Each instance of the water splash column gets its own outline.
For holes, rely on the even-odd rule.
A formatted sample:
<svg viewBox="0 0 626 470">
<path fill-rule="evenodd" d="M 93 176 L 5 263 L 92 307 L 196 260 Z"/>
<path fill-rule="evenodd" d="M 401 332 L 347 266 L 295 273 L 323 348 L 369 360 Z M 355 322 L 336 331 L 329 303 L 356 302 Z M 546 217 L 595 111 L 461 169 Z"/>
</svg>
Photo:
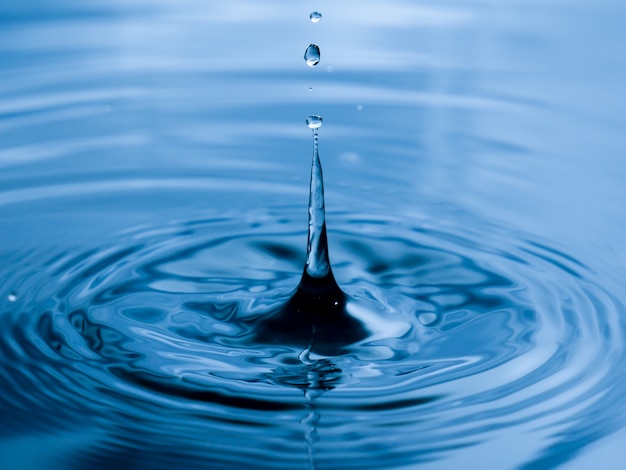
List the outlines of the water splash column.
<svg viewBox="0 0 626 470">
<path fill-rule="evenodd" d="M 318 149 L 318 130 L 321 126 L 323 122 L 321 116 L 313 115 L 308 117 L 306 121 L 308 126 L 313 131 L 314 147 L 312 160 L 310 186 L 309 205 L 308 211 L 309 215 L 308 230 L 307 255 L 305 267 L 306 273 L 313 278 L 324 278 L 330 274 L 330 265 L 328 251 L 325 217 L 325 204 L 324 197 L 323 176 Z"/>
</svg>

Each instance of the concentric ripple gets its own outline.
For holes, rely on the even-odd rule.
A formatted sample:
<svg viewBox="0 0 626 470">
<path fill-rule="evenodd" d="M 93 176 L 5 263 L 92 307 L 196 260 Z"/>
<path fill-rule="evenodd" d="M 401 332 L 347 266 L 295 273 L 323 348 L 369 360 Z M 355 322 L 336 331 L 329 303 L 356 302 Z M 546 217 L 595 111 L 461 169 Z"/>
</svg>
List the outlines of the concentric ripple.
<svg viewBox="0 0 626 470">
<path fill-rule="evenodd" d="M 255 343 L 251 320 L 264 316 L 287 298 L 298 283 L 304 259 L 305 236 L 300 207 L 277 206 L 261 216 L 243 212 L 217 218 L 174 220 L 163 224 L 143 225 L 107 237 L 108 242 L 76 249 L 52 249 L 6 254 L 0 276 L 2 283 L 0 356 L 3 390 L 0 403 L 6 430 L 45 434 L 63 432 L 89 441 L 53 455 L 57 462 L 77 468 L 179 468 L 187 463 L 195 468 L 234 468 L 247 465 L 257 468 L 391 468 L 453 460 L 467 449 L 495 446 L 502 440 L 527 435 L 516 462 L 531 469 L 568 460 L 578 449 L 619 425 L 625 400 L 613 371 L 624 361 L 623 305 L 597 281 L 588 267 L 543 241 L 475 220 L 471 229 L 446 218 L 415 214 L 392 216 L 331 212 L 330 248 L 336 279 L 349 296 L 348 311 L 363 322 L 371 334 L 340 355 L 324 356 L 306 348 Z"/>
</svg>

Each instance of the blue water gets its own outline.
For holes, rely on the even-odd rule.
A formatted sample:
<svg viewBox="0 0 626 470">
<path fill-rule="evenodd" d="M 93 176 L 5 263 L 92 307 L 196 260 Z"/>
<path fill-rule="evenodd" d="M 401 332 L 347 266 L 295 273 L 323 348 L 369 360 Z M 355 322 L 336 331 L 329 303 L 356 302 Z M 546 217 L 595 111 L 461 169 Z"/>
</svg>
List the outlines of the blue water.
<svg viewBox="0 0 626 470">
<path fill-rule="evenodd" d="M 392 2 L 266 2 L 2 0 L 0 12 L 0 469 L 355 468 L 622 469 L 626 464 L 626 376 L 625 201 L 626 98 L 625 5 L 619 1 Z M 313 113 L 323 116 L 318 148 L 324 170 L 329 251 L 334 276 L 346 295 L 346 311 L 367 331 L 364 337 L 347 330 L 340 348 L 325 348 L 322 336 L 310 342 L 257 333 L 297 287 L 306 260 L 309 181 L 313 139 L 304 119 Z M 320 46 L 321 62 L 308 68 L 302 56 L 309 43 Z M 313 10 L 324 15 L 317 24 L 310 21 Z"/>
</svg>

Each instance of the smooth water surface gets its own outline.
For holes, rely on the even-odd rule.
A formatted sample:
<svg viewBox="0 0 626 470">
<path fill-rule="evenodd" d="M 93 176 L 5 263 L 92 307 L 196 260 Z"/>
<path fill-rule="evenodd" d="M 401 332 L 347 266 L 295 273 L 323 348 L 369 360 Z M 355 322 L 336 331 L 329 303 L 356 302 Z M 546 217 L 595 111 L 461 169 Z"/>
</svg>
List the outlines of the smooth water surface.
<svg viewBox="0 0 626 470">
<path fill-rule="evenodd" d="M 353 468 L 420 468 L 619 469 L 626 465 L 622 442 L 626 436 L 626 260 L 625 233 L 626 65 L 626 5 L 617 1 L 332 2 L 60 1 L 5 1 L 0 4 L 0 467 L 4 469 Z M 307 257 L 307 210 L 312 142 L 305 120 L 308 115 L 324 116 L 318 142 L 326 189 L 326 223 L 332 271 L 345 296 L 338 298 L 348 314 L 326 342 L 323 336 L 291 336 L 270 320 L 298 287 Z M 302 54 L 313 43 L 324 53 L 315 67 L 308 67 Z"/>
</svg>

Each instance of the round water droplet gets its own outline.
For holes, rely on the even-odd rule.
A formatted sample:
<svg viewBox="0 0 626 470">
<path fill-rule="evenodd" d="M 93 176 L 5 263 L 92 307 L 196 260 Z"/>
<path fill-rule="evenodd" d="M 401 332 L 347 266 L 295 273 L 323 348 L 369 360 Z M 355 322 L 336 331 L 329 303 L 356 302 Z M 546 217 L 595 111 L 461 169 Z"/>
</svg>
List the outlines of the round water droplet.
<svg viewBox="0 0 626 470">
<path fill-rule="evenodd" d="M 357 111 L 361 111 L 363 110 L 363 106 L 359 104 L 359 105 L 356 106 Z"/>
<path fill-rule="evenodd" d="M 323 122 L 322 118 L 320 116 L 316 115 L 311 115 L 307 117 L 306 122 L 308 127 L 312 129 L 316 129 L 321 127 Z"/>
<path fill-rule="evenodd" d="M 309 92 L 312 92 L 313 88 L 311 87 L 309 87 Z"/>
<path fill-rule="evenodd" d="M 315 11 L 310 14 L 310 20 L 314 23 L 318 23 L 322 18 L 322 14 L 316 11 Z"/>
<path fill-rule="evenodd" d="M 14 292 L 10 292 L 7 297 L 8 301 L 11 302 L 16 302 L 18 298 L 16 293 Z"/>
<path fill-rule="evenodd" d="M 312 67 L 318 64 L 320 60 L 320 50 L 318 46 L 314 44 L 310 44 L 305 51 L 304 58 L 308 66 Z"/>
<path fill-rule="evenodd" d="M 436 313 L 432 312 L 426 312 L 424 313 L 420 313 L 418 316 L 418 320 L 425 326 L 431 326 L 435 325 L 438 321 L 439 317 Z"/>
</svg>

